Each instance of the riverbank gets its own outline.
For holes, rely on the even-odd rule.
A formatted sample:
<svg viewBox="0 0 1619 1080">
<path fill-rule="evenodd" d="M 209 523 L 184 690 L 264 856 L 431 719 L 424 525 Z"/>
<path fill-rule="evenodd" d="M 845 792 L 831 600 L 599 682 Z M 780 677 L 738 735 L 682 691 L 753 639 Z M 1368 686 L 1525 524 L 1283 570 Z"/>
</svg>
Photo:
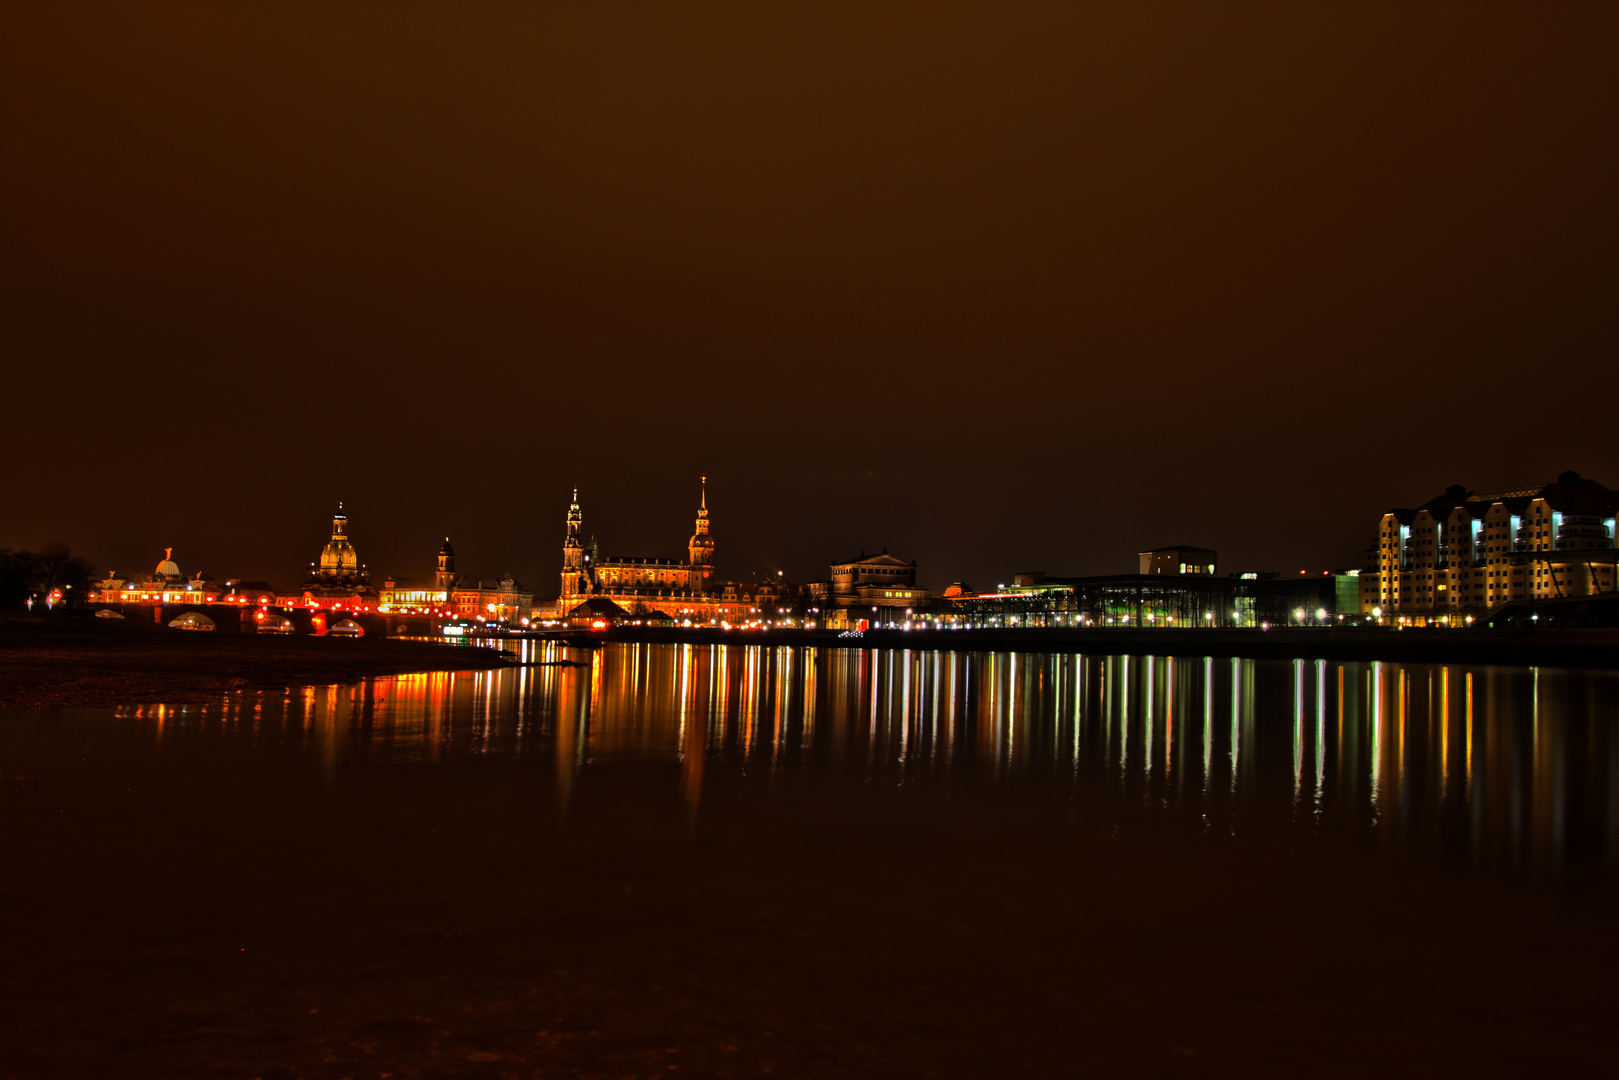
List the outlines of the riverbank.
<svg viewBox="0 0 1619 1080">
<path fill-rule="evenodd" d="M 0 621 L 0 709 L 33 709 L 151 703 L 175 704 L 205 701 L 231 691 L 351 682 L 366 678 L 425 671 L 489 669 L 504 666 L 500 650 L 422 642 L 370 638 L 294 637 L 213 634 L 135 627 L 94 619 L 13 618 Z"/>
<path fill-rule="evenodd" d="M 761 631 L 643 627 L 619 627 L 604 633 L 563 635 L 570 641 L 598 640 L 651 643 L 757 645 L 810 645 L 839 648 L 1130 655 L 1239 657 L 1253 659 L 1321 659 L 1340 662 L 1378 660 L 1407 663 L 1455 663 L 1597 668 L 1619 668 L 1619 629 L 1587 629 L 1530 631 L 1473 629 L 1337 629 L 1273 628 L 1269 630 L 1079 629 L 868 631 L 857 637 L 845 637 L 834 631 L 769 630 Z"/>
</svg>

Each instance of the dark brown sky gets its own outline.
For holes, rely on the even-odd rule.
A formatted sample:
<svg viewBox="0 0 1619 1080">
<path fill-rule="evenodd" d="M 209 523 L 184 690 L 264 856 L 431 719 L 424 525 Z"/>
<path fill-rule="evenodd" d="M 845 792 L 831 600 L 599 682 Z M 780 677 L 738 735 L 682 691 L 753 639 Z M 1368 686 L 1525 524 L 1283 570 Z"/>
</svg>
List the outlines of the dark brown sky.
<svg viewBox="0 0 1619 1080">
<path fill-rule="evenodd" d="M 1573 467 L 1616 487 L 1616 10 L 1613 5 L 1052 5 L 596 5 L 551 12 L 388 5 L 368 9 L 7 5 L 0 17 L 4 499 L 0 547 L 63 538 L 107 568 L 146 570 L 171 543 L 183 568 L 292 583 L 318 549 L 331 505 L 346 500 L 359 552 L 375 571 L 424 572 L 445 532 L 472 573 L 511 571 L 552 590 L 569 487 L 582 486 L 588 527 L 612 553 L 676 554 L 690 530 L 698 474 L 707 472 L 723 573 L 782 568 L 803 581 L 864 545 L 920 559 L 923 583 L 993 585 L 1020 567 L 1071 573 L 1128 571 L 1138 548 L 1184 541 L 1219 548 L 1226 570 L 1355 564 L 1382 509 L 1424 500 L 1453 481 L 1481 487 L 1542 481 Z"/>
</svg>

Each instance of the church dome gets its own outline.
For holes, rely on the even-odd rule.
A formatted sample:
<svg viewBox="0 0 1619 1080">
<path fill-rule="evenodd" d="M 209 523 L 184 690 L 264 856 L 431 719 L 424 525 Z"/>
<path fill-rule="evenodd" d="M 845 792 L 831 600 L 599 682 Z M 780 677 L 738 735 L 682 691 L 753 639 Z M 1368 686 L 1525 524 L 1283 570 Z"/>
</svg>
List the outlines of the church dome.
<svg viewBox="0 0 1619 1080">
<path fill-rule="evenodd" d="M 322 571 L 345 572 L 352 572 L 358 569 L 358 561 L 354 547 L 347 540 L 334 537 L 323 549 L 319 561 L 319 566 Z"/>
<path fill-rule="evenodd" d="M 179 567 L 172 559 L 172 548 L 165 548 L 165 559 L 158 564 L 154 572 L 156 576 L 178 578 L 183 576 Z"/>
<path fill-rule="evenodd" d="M 318 566 L 321 573 L 327 576 L 342 574 L 352 574 L 358 571 L 359 565 L 355 549 L 347 538 L 347 519 L 340 502 L 338 512 L 333 516 L 331 539 L 322 549 Z"/>
</svg>

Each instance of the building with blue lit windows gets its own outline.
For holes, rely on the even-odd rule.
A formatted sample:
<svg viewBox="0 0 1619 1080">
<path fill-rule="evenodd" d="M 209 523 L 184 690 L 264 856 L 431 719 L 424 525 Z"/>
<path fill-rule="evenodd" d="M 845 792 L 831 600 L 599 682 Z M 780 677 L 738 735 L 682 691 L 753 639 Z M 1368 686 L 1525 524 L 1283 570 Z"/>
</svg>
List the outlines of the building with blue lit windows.
<svg viewBox="0 0 1619 1080">
<path fill-rule="evenodd" d="M 1362 576 L 1361 610 L 1401 623 L 1454 625 L 1517 602 L 1531 603 L 1613 594 L 1617 587 L 1616 515 L 1619 511 L 1619 494 L 1570 470 L 1548 484 L 1478 491 L 1457 484 L 1417 508 L 1396 508 L 1382 515 L 1378 528 L 1375 569 Z"/>
</svg>

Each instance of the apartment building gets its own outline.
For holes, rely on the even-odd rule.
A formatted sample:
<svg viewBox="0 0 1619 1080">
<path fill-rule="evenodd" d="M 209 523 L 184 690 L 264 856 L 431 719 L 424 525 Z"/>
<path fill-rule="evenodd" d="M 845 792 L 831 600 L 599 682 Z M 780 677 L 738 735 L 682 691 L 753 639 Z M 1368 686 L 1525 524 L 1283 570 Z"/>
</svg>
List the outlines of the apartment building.
<svg viewBox="0 0 1619 1080">
<path fill-rule="evenodd" d="M 1395 508 L 1382 516 L 1378 530 L 1375 569 L 1368 568 L 1360 581 L 1362 610 L 1420 624 L 1462 622 L 1517 600 L 1542 600 L 1613 593 L 1619 585 L 1616 575 L 1616 515 L 1619 511 L 1619 494 L 1570 470 L 1548 485 L 1473 492 L 1458 484 L 1418 508 Z"/>
</svg>

